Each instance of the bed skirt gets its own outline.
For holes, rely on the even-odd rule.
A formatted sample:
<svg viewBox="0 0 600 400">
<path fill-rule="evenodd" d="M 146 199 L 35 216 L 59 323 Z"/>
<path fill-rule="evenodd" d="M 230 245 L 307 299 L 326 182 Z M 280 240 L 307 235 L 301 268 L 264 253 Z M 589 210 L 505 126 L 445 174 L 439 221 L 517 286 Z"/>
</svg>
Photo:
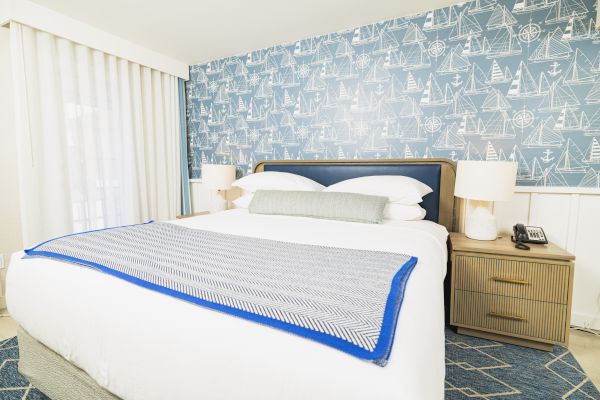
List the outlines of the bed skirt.
<svg viewBox="0 0 600 400">
<path fill-rule="evenodd" d="M 28 334 L 20 325 L 17 332 L 20 357 L 18 368 L 19 372 L 29 380 L 31 384 L 51 399 L 60 400 L 119 400 L 120 398 L 107 391 L 91 378 L 86 372 L 75 366 Z"/>
</svg>

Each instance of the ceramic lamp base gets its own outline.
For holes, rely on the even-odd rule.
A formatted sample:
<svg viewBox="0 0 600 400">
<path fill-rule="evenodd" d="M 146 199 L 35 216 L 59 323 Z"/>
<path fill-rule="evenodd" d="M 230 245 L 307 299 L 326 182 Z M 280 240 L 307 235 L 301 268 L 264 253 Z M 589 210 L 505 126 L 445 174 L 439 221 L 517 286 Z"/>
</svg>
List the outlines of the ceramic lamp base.
<svg viewBox="0 0 600 400">
<path fill-rule="evenodd" d="M 480 240 L 497 240 L 497 229 L 496 220 L 491 211 L 491 205 L 489 202 L 469 200 L 467 206 L 467 213 L 465 221 L 465 236 L 471 239 Z"/>
</svg>

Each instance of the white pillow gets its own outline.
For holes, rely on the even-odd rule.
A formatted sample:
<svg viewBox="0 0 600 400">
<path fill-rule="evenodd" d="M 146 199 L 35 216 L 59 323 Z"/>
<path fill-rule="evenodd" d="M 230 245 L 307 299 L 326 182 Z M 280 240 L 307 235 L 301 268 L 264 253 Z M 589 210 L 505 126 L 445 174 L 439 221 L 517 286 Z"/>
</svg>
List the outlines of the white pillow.
<svg viewBox="0 0 600 400">
<path fill-rule="evenodd" d="M 384 210 L 384 214 L 383 218 L 389 220 L 397 220 L 410 221 L 423 220 L 426 214 L 426 210 L 417 204 L 413 205 L 407 205 L 395 203 L 387 203 Z"/>
<path fill-rule="evenodd" d="M 422 197 L 434 191 L 430 187 L 419 181 L 409 177 L 397 175 L 382 175 L 380 176 L 368 176 L 345 180 L 327 187 L 322 191 L 327 192 L 345 192 L 388 197 L 388 201 L 390 202 L 408 205 L 413 205 L 422 202 Z"/>
<path fill-rule="evenodd" d="M 233 182 L 231 186 L 239 187 L 248 192 L 254 192 L 258 190 L 281 190 L 304 191 L 321 191 L 324 186 L 308 178 L 298 175 L 290 173 L 271 171 L 266 171 L 247 175 Z"/>
<path fill-rule="evenodd" d="M 242 196 L 232 201 L 232 203 L 237 207 L 235 208 L 248 209 L 249 205 L 252 200 L 253 196 L 254 198 L 254 193 L 250 193 Z"/>
</svg>

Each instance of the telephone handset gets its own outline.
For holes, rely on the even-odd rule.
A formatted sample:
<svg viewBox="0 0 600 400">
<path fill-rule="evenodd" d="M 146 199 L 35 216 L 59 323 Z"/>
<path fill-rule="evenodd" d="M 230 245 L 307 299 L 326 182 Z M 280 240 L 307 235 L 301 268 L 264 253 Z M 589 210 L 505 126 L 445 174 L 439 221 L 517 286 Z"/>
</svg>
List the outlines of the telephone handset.
<svg viewBox="0 0 600 400">
<path fill-rule="evenodd" d="M 548 243 L 545 233 L 541 227 L 527 226 L 520 224 L 516 224 L 513 228 L 514 234 L 511 238 L 512 241 L 516 243 L 515 247 L 521 249 L 526 250 L 530 250 L 529 246 L 528 246 L 523 243 L 546 244 Z"/>
</svg>

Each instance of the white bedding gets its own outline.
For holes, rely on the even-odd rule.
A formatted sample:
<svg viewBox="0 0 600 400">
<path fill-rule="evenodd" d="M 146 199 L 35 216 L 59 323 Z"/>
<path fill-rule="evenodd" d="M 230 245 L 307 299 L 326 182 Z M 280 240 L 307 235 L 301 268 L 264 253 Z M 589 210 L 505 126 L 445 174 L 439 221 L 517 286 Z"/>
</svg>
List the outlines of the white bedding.
<svg viewBox="0 0 600 400">
<path fill-rule="evenodd" d="M 13 255 L 7 278 L 7 300 L 10 313 L 31 335 L 85 371 L 102 386 L 125 400 L 234 399 L 284 400 L 327 399 L 361 400 L 392 399 L 442 400 L 444 387 L 444 328 L 443 285 L 447 257 L 445 228 L 429 221 L 391 222 L 375 225 L 304 218 L 249 214 L 244 209 L 230 211 L 172 222 L 187 227 L 309 244 L 322 244 L 341 247 L 399 252 L 417 256 L 419 261 L 408 282 L 388 365 L 383 368 L 313 341 L 252 322 L 210 310 L 140 287 L 91 269 L 44 258 L 22 259 L 23 253 Z"/>
</svg>

